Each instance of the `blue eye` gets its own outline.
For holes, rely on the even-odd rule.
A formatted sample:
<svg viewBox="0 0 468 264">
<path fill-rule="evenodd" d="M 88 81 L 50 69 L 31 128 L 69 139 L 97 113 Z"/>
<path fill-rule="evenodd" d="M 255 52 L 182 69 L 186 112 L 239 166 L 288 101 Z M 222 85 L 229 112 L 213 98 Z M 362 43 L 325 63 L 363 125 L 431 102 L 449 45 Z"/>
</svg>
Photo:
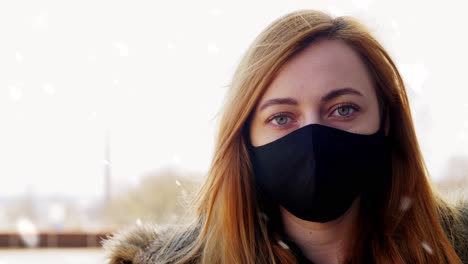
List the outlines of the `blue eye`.
<svg viewBox="0 0 468 264">
<path fill-rule="evenodd" d="M 268 119 L 268 122 L 270 122 L 274 121 L 274 123 L 277 123 L 272 125 L 279 126 L 284 126 L 291 122 L 291 117 L 288 116 L 283 113 L 279 113 L 274 115 Z"/>
<path fill-rule="evenodd" d="M 287 124 L 287 122 L 290 118 L 286 116 L 281 115 L 274 118 L 274 121 L 275 119 L 278 125 L 283 125 Z"/>
<path fill-rule="evenodd" d="M 333 113 L 337 113 L 336 115 L 340 117 L 346 117 L 351 116 L 354 112 L 359 110 L 358 107 L 350 104 L 342 104 L 333 111 Z"/>
<path fill-rule="evenodd" d="M 337 113 L 341 116 L 345 116 L 349 115 L 350 111 L 352 113 L 353 110 L 355 110 L 350 107 L 341 107 L 337 109 Z"/>
</svg>

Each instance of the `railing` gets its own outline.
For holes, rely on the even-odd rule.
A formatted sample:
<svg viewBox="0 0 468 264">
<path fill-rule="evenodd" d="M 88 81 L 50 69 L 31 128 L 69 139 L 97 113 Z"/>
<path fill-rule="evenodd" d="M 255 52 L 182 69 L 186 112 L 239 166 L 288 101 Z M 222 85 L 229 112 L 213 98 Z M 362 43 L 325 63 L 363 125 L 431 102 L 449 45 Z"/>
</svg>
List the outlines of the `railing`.
<svg viewBox="0 0 468 264">
<path fill-rule="evenodd" d="M 75 232 L 62 232 L 58 233 L 41 233 L 37 234 L 37 243 L 35 243 L 34 247 L 44 248 L 51 247 L 66 247 L 74 248 L 81 247 L 99 247 L 101 246 L 100 242 L 110 233 L 106 232 L 88 233 Z M 16 233 L 0 233 L 0 248 L 21 248 L 32 247 L 26 243 L 20 234 Z"/>
</svg>

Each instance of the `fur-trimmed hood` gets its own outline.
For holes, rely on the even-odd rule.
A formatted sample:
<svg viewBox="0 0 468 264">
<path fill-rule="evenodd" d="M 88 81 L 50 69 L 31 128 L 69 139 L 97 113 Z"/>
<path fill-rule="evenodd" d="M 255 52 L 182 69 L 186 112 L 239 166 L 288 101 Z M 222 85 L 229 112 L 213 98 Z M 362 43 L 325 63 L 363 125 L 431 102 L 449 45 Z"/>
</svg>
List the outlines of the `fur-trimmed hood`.
<svg viewBox="0 0 468 264">
<path fill-rule="evenodd" d="M 172 232 L 175 228 L 168 226 L 163 227 L 153 224 L 135 224 L 135 225 L 125 228 L 107 237 L 102 243 L 109 264 L 147 264 L 166 263 L 159 256 L 158 251 L 171 241 L 174 242 L 174 232 Z M 461 222 L 456 225 L 452 224 L 450 219 L 441 219 L 442 225 L 446 231 L 449 238 L 454 246 L 457 253 L 464 264 L 468 264 L 468 202 L 461 202 L 457 207 L 461 214 Z M 195 238 L 197 232 L 186 232 L 191 234 L 178 238 L 185 241 L 175 243 L 179 248 Z"/>
</svg>

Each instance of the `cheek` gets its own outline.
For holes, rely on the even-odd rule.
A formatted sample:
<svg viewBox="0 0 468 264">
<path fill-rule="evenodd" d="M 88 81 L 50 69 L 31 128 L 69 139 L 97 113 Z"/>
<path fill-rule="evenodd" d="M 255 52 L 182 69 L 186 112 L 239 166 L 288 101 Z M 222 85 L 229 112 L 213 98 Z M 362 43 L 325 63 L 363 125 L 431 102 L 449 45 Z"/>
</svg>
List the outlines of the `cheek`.
<svg viewBox="0 0 468 264">
<path fill-rule="evenodd" d="M 368 112 L 366 116 L 363 119 L 360 128 L 361 131 L 358 131 L 363 134 L 372 134 L 378 131 L 380 127 L 380 114 L 379 110 L 377 106 L 376 105 L 374 110 Z"/>
<path fill-rule="evenodd" d="M 262 120 L 258 119 L 254 120 L 253 120 L 252 124 L 251 124 L 249 133 L 250 137 L 251 143 L 254 146 L 259 146 L 264 145 L 275 140 L 276 139 L 280 137 L 276 134 L 274 130 L 270 129 L 264 124 Z"/>
<path fill-rule="evenodd" d="M 268 136 L 266 133 L 266 131 L 262 131 L 263 129 L 261 125 L 258 121 L 256 122 L 254 121 L 250 127 L 249 135 L 250 135 L 251 144 L 254 146 L 258 146 L 263 145 L 266 140 L 267 140 Z"/>
<path fill-rule="evenodd" d="M 377 103 L 376 103 L 375 107 L 375 111 L 373 111 L 373 119 L 372 117 L 373 123 L 374 132 L 378 131 L 380 127 L 381 124 L 380 123 L 381 121 L 380 110 Z"/>
<path fill-rule="evenodd" d="M 259 126 L 258 123 L 256 127 L 254 124 L 251 128 L 250 135 L 250 139 L 253 146 L 261 146 L 267 144 L 276 140 L 286 135 L 292 131 L 288 130 L 282 131 L 277 131 L 266 126 L 261 124 Z"/>
<path fill-rule="evenodd" d="M 258 130 L 256 122 L 252 121 L 252 123 L 250 125 L 249 131 L 248 136 L 249 134 L 250 141 L 253 146 L 257 146 L 258 144 L 259 139 L 258 138 Z"/>
</svg>

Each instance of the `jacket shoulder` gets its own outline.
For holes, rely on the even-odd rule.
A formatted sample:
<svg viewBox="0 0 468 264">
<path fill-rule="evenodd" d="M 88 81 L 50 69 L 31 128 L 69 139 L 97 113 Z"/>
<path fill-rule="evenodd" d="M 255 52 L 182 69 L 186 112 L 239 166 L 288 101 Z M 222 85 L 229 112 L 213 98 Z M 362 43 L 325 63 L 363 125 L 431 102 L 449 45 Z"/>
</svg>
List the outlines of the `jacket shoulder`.
<svg viewBox="0 0 468 264">
<path fill-rule="evenodd" d="M 195 239 L 197 228 L 191 226 L 167 225 L 161 226 L 154 224 L 141 224 L 124 228 L 108 236 L 101 243 L 105 252 L 105 256 L 109 264 L 139 264 L 168 263 L 168 259 L 172 258 L 176 253 L 185 247 Z"/>
<path fill-rule="evenodd" d="M 124 228 L 106 237 L 101 243 L 105 252 L 105 255 L 109 264 L 129 264 L 142 263 L 137 259 L 151 247 L 155 250 L 158 250 L 162 246 L 162 242 L 169 232 L 168 228 L 162 228 L 154 224 L 143 224 L 139 225 L 135 224 L 135 225 Z"/>
<path fill-rule="evenodd" d="M 468 201 L 465 200 L 462 204 L 458 207 L 460 212 L 460 231 L 461 236 L 460 240 L 461 240 L 460 244 L 456 246 L 457 251 L 461 258 L 463 263 L 468 263 Z"/>
<path fill-rule="evenodd" d="M 452 209 L 439 209 L 440 218 L 442 226 L 444 229 L 446 234 L 463 263 L 468 263 L 468 200 L 464 199 L 460 199 L 452 204 Z"/>
</svg>

